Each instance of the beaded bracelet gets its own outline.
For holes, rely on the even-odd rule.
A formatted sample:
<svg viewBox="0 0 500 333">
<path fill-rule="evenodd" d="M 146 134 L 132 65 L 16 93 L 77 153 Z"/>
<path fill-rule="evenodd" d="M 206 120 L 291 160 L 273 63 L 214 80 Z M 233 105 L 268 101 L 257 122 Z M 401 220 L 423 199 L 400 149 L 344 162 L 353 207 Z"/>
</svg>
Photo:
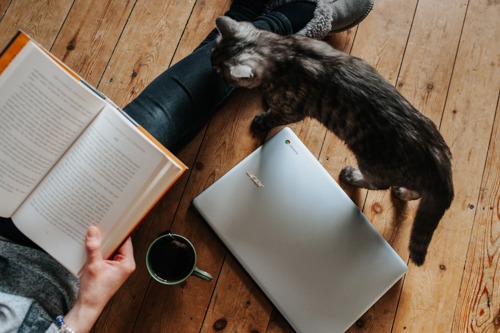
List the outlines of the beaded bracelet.
<svg viewBox="0 0 500 333">
<path fill-rule="evenodd" d="M 60 333 L 75 333 L 75 331 L 73 329 L 66 325 L 66 324 L 63 319 L 63 316 L 59 316 L 57 317 L 56 318 L 56 324 Z"/>
</svg>

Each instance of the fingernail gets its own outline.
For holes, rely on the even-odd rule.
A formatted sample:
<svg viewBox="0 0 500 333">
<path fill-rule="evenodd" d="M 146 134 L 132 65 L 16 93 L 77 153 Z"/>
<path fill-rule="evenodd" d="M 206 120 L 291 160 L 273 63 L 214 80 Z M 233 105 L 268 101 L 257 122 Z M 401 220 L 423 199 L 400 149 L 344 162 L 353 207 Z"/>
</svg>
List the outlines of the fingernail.
<svg viewBox="0 0 500 333">
<path fill-rule="evenodd" d="M 88 228 L 87 233 L 87 237 L 90 238 L 95 238 L 97 235 L 97 230 L 95 226 L 92 226 Z"/>
</svg>

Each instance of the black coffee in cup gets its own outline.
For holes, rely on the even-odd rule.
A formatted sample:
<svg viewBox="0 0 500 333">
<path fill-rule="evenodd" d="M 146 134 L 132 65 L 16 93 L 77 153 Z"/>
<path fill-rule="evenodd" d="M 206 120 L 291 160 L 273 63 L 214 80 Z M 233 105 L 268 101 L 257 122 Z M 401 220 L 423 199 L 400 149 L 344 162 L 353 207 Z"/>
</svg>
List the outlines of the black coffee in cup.
<svg viewBox="0 0 500 333">
<path fill-rule="evenodd" d="M 151 270 L 159 278 L 168 282 L 173 282 L 181 280 L 187 277 L 192 271 L 195 265 L 195 253 L 190 245 L 185 242 L 182 238 L 174 238 L 174 236 L 169 236 L 157 240 L 151 247 L 149 251 L 149 262 Z"/>
</svg>

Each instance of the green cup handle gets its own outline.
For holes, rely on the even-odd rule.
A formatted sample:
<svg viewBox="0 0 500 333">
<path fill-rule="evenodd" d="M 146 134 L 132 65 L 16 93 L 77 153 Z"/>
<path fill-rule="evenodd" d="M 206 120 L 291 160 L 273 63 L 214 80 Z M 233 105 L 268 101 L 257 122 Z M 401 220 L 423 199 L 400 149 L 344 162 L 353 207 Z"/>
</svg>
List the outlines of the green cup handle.
<svg viewBox="0 0 500 333">
<path fill-rule="evenodd" d="M 212 281 L 213 279 L 212 275 L 207 272 L 204 271 L 196 267 L 195 267 L 192 273 L 192 275 L 193 275 L 204 280 L 208 282 Z"/>
</svg>

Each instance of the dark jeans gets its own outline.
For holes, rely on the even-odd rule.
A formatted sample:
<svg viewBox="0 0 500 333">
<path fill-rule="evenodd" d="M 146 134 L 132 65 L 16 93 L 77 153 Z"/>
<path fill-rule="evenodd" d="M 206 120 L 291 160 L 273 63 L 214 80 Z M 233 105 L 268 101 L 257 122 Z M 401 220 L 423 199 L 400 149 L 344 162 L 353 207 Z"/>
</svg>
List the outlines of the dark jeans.
<svg viewBox="0 0 500 333">
<path fill-rule="evenodd" d="M 171 151 L 176 152 L 191 139 L 203 126 L 215 112 L 227 99 L 234 89 L 226 84 L 219 76 L 214 74 L 212 70 L 210 56 L 213 42 L 208 42 L 156 78 L 140 95 L 124 108 L 124 111 L 143 127 L 161 143 Z"/>
</svg>

